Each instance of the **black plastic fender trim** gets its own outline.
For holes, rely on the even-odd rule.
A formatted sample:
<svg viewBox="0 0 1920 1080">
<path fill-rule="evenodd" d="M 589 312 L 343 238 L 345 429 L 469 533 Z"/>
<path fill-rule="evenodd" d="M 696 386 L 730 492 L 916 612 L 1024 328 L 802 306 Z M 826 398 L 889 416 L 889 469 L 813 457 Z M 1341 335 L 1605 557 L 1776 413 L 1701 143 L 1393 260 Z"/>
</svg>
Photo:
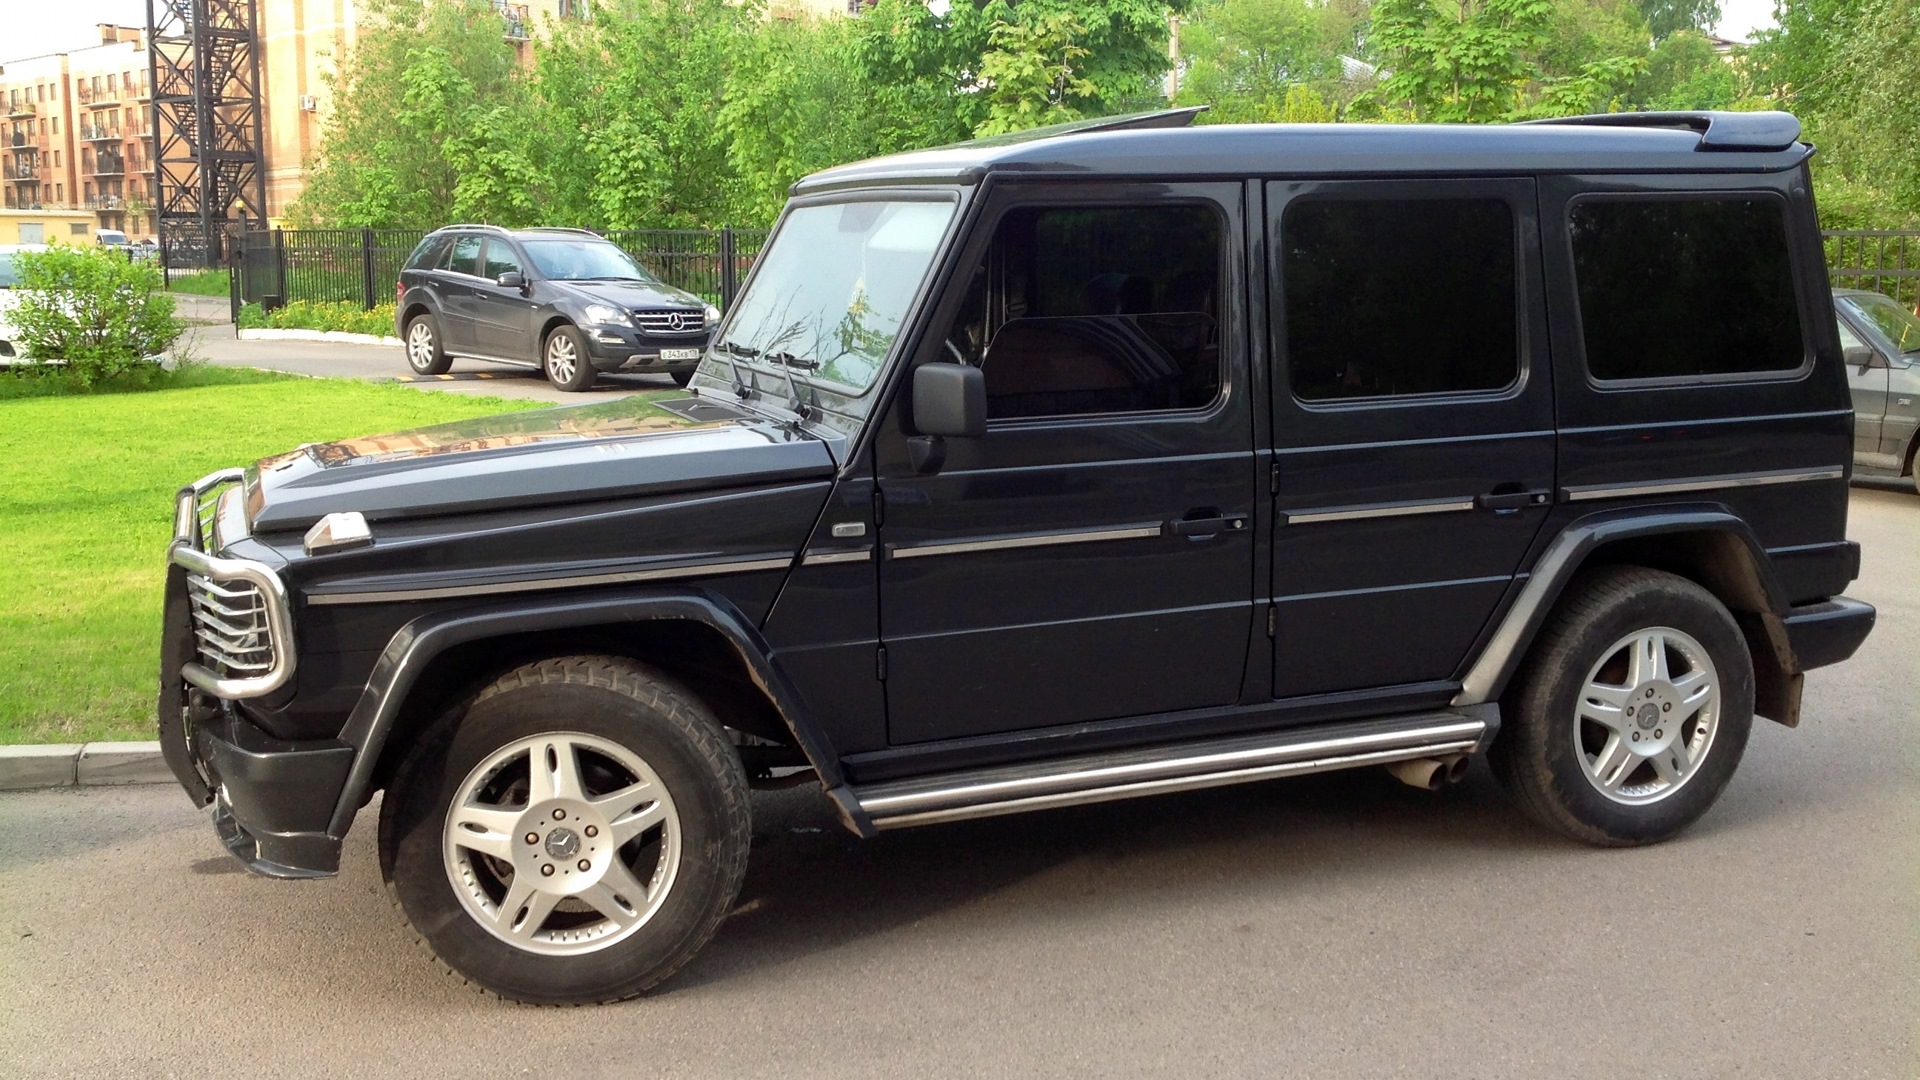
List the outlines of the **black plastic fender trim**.
<svg viewBox="0 0 1920 1080">
<path fill-rule="evenodd" d="M 804 716 L 797 691 L 772 658 L 765 640 L 730 604 L 703 593 L 687 591 L 632 590 L 581 598 L 510 602 L 422 616 L 403 626 L 389 642 L 338 738 L 355 749 L 355 757 L 329 823 L 328 835 L 344 838 L 364 801 L 393 724 L 420 674 L 436 656 L 455 645 L 506 635 L 628 622 L 691 620 L 721 632 L 770 700 L 850 830 L 861 836 L 874 836 L 875 828 L 846 789 L 837 756 Z"/>
<path fill-rule="evenodd" d="M 1788 600 L 1774 575 L 1766 552 L 1745 520 L 1719 504 L 1685 504 L 1646 509 L 1607 511 L 1576 519 L 1559 532 L 1532 565 L 1525 585 L 1461 681 L 1462 688 L 1450 703 L 1456 708 L 1497 700 L 1565 588 L 1595 548 L 1619 540 L 1688 533 L 1718 533 L 1736 538 L 1747 552 L 1747 560 L 1766 607 L 1765 615 L 1777 617 L 1788 611 Z"/>
</svg>

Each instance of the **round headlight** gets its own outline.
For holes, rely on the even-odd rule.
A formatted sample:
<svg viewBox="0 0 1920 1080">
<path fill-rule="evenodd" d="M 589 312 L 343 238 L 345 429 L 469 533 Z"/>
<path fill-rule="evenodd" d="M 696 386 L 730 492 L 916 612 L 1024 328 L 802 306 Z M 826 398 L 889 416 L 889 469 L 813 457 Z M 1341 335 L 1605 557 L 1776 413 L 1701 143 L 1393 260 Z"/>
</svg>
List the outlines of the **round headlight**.
<svg viewBox="0 0 1920 1080">
<path fill-rule="evenodd" d="M 719 308 L 712 304 L 706 304 L 704 310 L 707 325 L 710 327 L 718 323 L 721 316 L 721 312 Z"/>
</svg>

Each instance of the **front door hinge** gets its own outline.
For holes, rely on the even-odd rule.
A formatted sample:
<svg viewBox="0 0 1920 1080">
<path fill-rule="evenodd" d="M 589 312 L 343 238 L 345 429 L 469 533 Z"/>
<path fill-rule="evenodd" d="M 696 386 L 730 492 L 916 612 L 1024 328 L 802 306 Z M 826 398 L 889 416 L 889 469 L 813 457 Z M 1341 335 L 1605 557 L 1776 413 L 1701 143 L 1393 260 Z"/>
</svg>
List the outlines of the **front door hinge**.
<svg viewBox="0 0 1920 1080">
<path fill-rule="evenodd" d="M 1277 607 L 1270 606 L 1267 613 L 1266 626 L 1266 633 L 1269 638 L 1275 638 L 1277 635 Z"/>
<path fill-rule="evenodd" d="M 877 679 L 884 682 L 887 678 L 887 651 L 884 646 L 879 646 L 877 650 L 876 669 Z"/>
<path fill-rule="evenodd" d="M 884 511 L 885 503 L 884 494 L 876 484 L 872 494 L 872 512 L 876 528 L 884 524 Z"/>
<path fill-rule="evenodd" d="M 1270 467 L 1270 494 L 1278 495 L 1280 491 L 1280 469 L 1277 461 L 1273 461 Z"/>
</svg>

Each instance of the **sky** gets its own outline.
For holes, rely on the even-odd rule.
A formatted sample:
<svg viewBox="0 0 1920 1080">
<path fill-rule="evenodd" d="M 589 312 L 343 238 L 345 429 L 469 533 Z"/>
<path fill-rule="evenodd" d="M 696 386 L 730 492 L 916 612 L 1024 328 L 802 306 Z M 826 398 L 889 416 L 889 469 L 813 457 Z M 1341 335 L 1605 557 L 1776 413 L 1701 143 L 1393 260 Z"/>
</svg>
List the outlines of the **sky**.
<svg viewBox="0 0 1920 1080">
<path fill-rule="evenodd" d="M 4 21 L 4 32 L 0 32 L 0 63 L 98 44 L 95 25 L 102 22 L 145 27 L 147 0 L 0 0 L 0 5 L 13 9 Z M 1716 30 L 1721 36 L 1743 41 L 1754 29 L 1773 26 L 1773 0 L 1720 0 L 1724 15 Z"/>
</svg>

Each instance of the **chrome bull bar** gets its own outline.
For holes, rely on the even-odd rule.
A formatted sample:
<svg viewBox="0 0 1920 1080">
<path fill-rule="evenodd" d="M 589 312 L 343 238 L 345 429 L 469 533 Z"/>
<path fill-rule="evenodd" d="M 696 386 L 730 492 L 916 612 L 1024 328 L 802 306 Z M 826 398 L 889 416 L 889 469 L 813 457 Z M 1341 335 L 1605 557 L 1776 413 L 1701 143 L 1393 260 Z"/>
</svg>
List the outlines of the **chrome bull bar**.
<svg viewBox="0 0 1920 1080">
<path fill-rule="evenodd" d="M 255 561 L 208 554 L 210 536 L 207 495 L 243 478 L 243 469 L 228 469 L 210 474 L 181 489 L 177 495 L 174 537 L 168 549 L 169 561 L 216 586 L 247 585 L 259 596 L 258 620 L 252 610 L 242 613 L 251 619 L 243 631 L 249 639 L 263 636 L 268 656 L 263 671 L 242 676 L 219 673 L 202 663 L 210 650 L 209 642 L 237 632 L 218 625 L 218 619 L 201 604 L 190 600 L 189 608 L 197 659 L 181 666 L 182 680 L 219 699 L 259 698 L 288 684 L 296 666 L 290 598 L 283 582 L 271 567 Z"/>
</svg>

